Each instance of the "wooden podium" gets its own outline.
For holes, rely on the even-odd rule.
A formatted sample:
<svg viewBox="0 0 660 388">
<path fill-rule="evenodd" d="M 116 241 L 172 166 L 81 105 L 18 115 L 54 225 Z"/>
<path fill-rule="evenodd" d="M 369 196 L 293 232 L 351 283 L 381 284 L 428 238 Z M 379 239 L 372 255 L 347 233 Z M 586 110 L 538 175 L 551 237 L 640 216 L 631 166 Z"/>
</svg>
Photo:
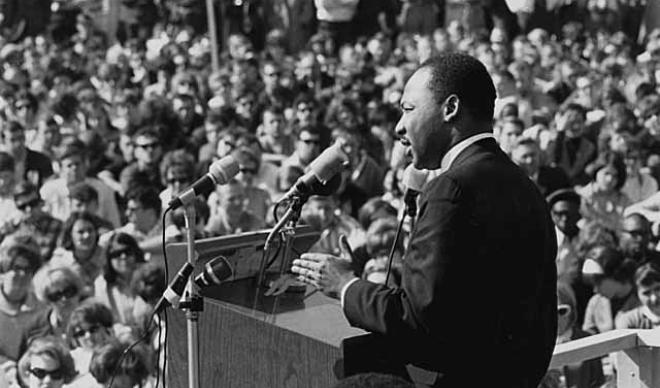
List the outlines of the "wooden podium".
<svg viewBox="0 0 660 388">
<path fill-rule="evenodd" d="M 264 231 L 196 241 L 196 250 L 199 255 L 193 277 L 212 258 L 223 255 L 235 266 L 235 275 L 220 285 L 203 290 L 204 309 L 199 318 L 200 386 L 218 388 L 264 387 L 281 388 L 324 388 L 331 387 L 343 374 L 341 343 L 344 338 L 364 334 L 362 330 L 350 327 L 342 312 L 339 301 L 328 298 L 310 287 L 303 293 L 287 293 L 277 296 L 264 296 L 265 288 L 256 286 L 254 267 L 258 268 L 265 237 Z M 168 386 L 175 388 L 187 388 L 188 381 L 186 321 L 184 312 L 170 308 L 168 312 Z M 170 244 L 167 248 L 171 277 L 185 261 L 185 244 Z M 318 233 L 300 227 L 294 240 L 294 252 L 305 252 L 318 237 Z M 279 268 L 281 258 L 274 261 L 273 268 Z"/>
</svg>

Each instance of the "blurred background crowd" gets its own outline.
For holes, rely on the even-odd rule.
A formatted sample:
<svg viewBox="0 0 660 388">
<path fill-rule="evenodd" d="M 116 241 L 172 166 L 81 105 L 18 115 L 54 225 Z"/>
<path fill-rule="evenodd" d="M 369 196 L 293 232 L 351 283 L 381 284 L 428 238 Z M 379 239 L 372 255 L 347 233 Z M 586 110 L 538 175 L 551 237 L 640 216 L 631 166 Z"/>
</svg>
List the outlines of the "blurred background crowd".
<svg viewBox="0 0 660 388">
<path fill-rule="evenodd" d="M 548 202 L 558 235 L 558 343 L 618 328 L 653 328 L 660 325 L 660 91 L 660 2 L 650 0 L 502 0 L 219 0 L 213 1 L 219 47 L 214 47 L 208 33 L 206 3 L 200 0 L 1 0 L 0 13 L 0 386 L 107 387 L 122 350 L 145 332 L 150 315 L 166 284 L 160 243 L 163 231 L 168 242 L 182 241 L 185 235 L 183 215 L 176 211 L 161 226 L 161 216 L 170 199 L 205 173 L 212 162 L 231 154 L 241 164 L 238 176 L 195 203 L 198 237 L 221 236 L 267 228 L 273 224 L 273 204 L 302 175 L 320 152 L 341 138 L 350 161 L 335 195 L 312 197 L 304 207 L 301 220 L 322 232 L 312 251 L 339 254 L 338 235 L 347 234 L 356 254 L 355 273 L 371 281 L 384 283 L 389 250 L 394 242 L 403 195 L 402 174 L 410 159 L 395 133 L 403 84 L 418 65 L 435 54 L 457 50 L 471 53 L 486 65 L 496 85 L 495 135 L 502 149 L 535 181 Z M 131 351 L 118 367 L 114 387 L 156 386 L 162 362 L 156 351 L 160 339 L 156 337 Z M 610 356 L 549 372 L 543 387 L 594 387 L 613 384 L 617 361 Z M 395 251 L 392 285 L 397 285 L 406 232 Z M 219 54 L 218 67 L 212 65 L 212 50 Z"/>
</svg>

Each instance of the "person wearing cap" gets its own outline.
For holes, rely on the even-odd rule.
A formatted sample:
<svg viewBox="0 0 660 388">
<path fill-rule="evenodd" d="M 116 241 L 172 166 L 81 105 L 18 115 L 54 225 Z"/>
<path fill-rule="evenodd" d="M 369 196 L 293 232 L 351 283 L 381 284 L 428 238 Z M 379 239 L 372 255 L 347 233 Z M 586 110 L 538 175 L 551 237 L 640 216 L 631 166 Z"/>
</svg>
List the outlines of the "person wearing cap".
<svg viewBox="0 0 660 388">
<path fill-rule="evenodd" d="M 557 236 L 557 270 L 558 278 L 563 280 L 572 285 L 579 278 L 579 260 L 577 252 L 577 246 L 579 231 L 578 222 L 581 217 L 579 209 L 580 209 L 581 198 L 574 190 L 566 188 L 555 191 L 546 198 L 548 204 L 555 227 L 555 231 Z"/>
<path fill-rule="evenodd" d="M 22 182 L 15 186 L 14 191 L 14 201 L 20 214 L 20 221 L 18 227 L 18 231 L 32 236 L 36 241 L 39 246 L 41 256 L 44 261 L 49 261 L 55 249 L 63 227 L 63 222 L 57 219 L 48 213 L 43 209 L 43 201 L 37 187 L 31 183 L 27 182 Z"/>
<path fill-rule="evenodd" d="M 616 317 L 621 313 L 632 310 L 640 305 L 633 280 L 633 276 L 638 265 L 634 260 L 625 258 L 618 249 L 603 245 L 596 245 L 588 251 L 582 269 L 583 279 L 588 283 L 593 285 L 595 293 L 588 302 L 582 327 L 583 330 L 592 334 L 596 334 L 613 330 Z"/>
</svg>

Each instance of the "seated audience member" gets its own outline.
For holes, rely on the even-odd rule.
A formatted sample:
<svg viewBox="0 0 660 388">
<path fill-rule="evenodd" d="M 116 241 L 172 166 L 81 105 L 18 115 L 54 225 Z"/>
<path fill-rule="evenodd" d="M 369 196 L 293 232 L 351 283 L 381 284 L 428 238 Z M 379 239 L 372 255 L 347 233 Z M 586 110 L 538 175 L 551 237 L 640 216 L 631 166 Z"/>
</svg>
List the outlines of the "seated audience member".
<svg viewBox="0 0 660 388">
<path fill-rule="evenodd" d="M 619 233 L 619 242 L 620 248 L 625 257 L 636 261 L 640 265 L 650 261 L 654 261 L 660 264 L 660 253 L 651 247 L 651 239 L 652 235 L 651 226 L 648 220 L 642 215 L 638 213 L 634 213 L 626 216 L 623 220 L 621 229 Z"/>
<path fill-rule="evenodd" d="M 508 116 L 497 121 L 494 130 L 497 141 L 500 147 L 506 154 L 510 156 L 514 146 L 520 138 L 525 128 L 523 121 L 515 116 Z"/>
<path fill-rule="evenodd" d="M 147 348 L 143 346 L 138 346 L 131 349 L 126 352 L 123 358 L 122 353 L 126 350 L 126 345 L 115 341 L 95 350 L 90 363 L 90 372 L 94 378 L 101 387 L 114 388 L 132 388 L 136 386 L 142 386 L 150 380 L 150 375 L 152 370 L 152 366 L 149 358 L 151 354 Z"/>
<path fill-rule="evenodd" d="M 142 186 L 138 186 L 129 190 L 126 195 L 127 202 L 125 211 L 127 223 L 119 228 L 116 229 L 101 236 L 101 245 L 106 246 L 109 239 L 114 233 L 126 233 L 132 236 L 136 241 L 141 242 L 149 238 L 160 237 L 160 215 L 162 206 L 158 193 L 154 188 Z"/>
<path fill-rule="evenodd" d="M 12 233 L 16 229 L 18 216 L 17 209 L 12 195 L 12 191 L 15 185 L 15 163 L 13 158 L 8 153 L 0 151 L 0 214 L 5 215 L 0 222 L 0 238 L 4 238 L 4 235 Z"/>
<path fill-rule="evenodd" d="M 633 204 L 645 200 L 650 197 L 658 191 L 658 184 L 655 179 L 642 167 L 642 156 L 639 144 L 632 142 L 625 154 L 624 159 L 626 167 L 627 178 L 621 192 L 625 193 Z"/>
<path fill-rule="evenodd" d="M 69 344 L 72 349 L 71 353 L 78 376 L 71 385 L 77 387 L 86 387 L 95 385 L 95 381 L 89 372 L 91 359 L 94 351 L 110 342 L 114 339 L 114 334 L 113 330 L 114 318 L 112 313 L 106 305 L 92 300 L 88 300 L 79 306 L 72 312 L 67 328 L 67 339 Z"/>
<path fill-rule="evenodd" d="M 552 387 L 551 381 L 556 380 L 563 380 L 566 387 L 584 388 L 599 387 L 605 382 L 601 360 L 597 358 L 569 365 L 559 369 L 552 369 L 548 371 L 540 387 L 548 386 Z M 558 316 L 557 345 L 561 344 L 574 340 L 586 337 L 590 335 L 579 327 L 577 320 L 576 303 L 575 297 L 571 288 L 568 284 L 559 282 L 557 286 L 557 308 Z"/>
<path fill-rule="evenodd" d="M 557 190 L 570 187 L 569 179 L 565 172 L 560 168 L 553 166 L 541 165 L 541 152 L 537 142 L 535 140 L 527 138 L 519 138 L 513 145 L 511 151 L 511 157 L 514 162 L 523 169 L 540 190 L 542 195 L 546 196 Z"/>
<path fill-rule="evenodd" d="M 33 283 L 37 298 L 46 304 L 46 308 L 33 316 L 25 326 L 21 338 L 22 346 L 26 346 L 31 338 L 48 335 L 52 335 L 64 339 L 66 334 L 66 330 L 71 314 L 83 297 L 82 293 L 83 285 L 78 275 L 70 269 L 65 267 L 55 267 L 49 264 L 40 268 L 34 276 Z"/>
<path fill-rule="evenodd" d="M 114 193 L 108 186 L 98 179 L 86 176 L 88 164 L 85 145 L 80 141 L 76 139 L 63 146 L 58 156 L 60 167 L 59 177 L 48 181 L 42 187 L 40 193 L 45 202 L 45 210 L 55 217 L 63 221 L 69 218 L 72 212 L 69 199 L 69 188 L 77 183 L 84 182 L 88 183 L 97 191 L 99 207 L 98 215 L 116 227 L 120 225 L 119 212 Z"/>
<path fill-rule="evenodd" d="M 166 188 L 159 194 L 161 201 L 163 210 L 167 208 L 172 199 L 195 181 L 195 162 L 193 156 L 184 150 L 175 150 L 167 153 L 163 158 L 160 164 L 160 175 Z"/>
<path fill-rule="evenodd" d="M 43 201 L 36 186 L 28 182 L 24 182 L 15 186 L 14 191 L 14 200 L 17 208 L 20 214 L 20 221 L 16 233 L 31 235 L 38 243 L 43 261 L 49 261 L 56 246 L 59 237 L 63 228 L 63 222 L 53 217 L 43 210 Z"/>
<path fill-rule="evenodd" d="M 20 168 L 15 171 L 16 183 L 27 181 L 39 187 L 49 178 L 53 175 L 53 171 L 50 158 L 40 152 L 32 150 L 26 146 L 26 141 L 25 128 L 19 123 L 15 121 L 3 122 L 1 132 L 5 150 L 14 158 L 15 165 Z"/>
<path fill-rule="evenodd" d="M 3 241 L 0 248 L 0 364 L 6 369 L 15 364 L 19 357 L 21 334 L 26 323 L 33 315 L 45 307 L 37 300 L 31 286 L 32 278 L 41 265 L 41 259 L 36 242 L 30 236 L 16 235 L 11 235 Z"/>
<path fill-rule="evenodd" d="M 49 264 L 56 266 L 65 266 L 76 272 L 84 284 L 83 294 L 90 296 L 93 292 L 93 284 L 95 279 L 99 275 L 104 264 L 103 250 L 99 244 L 99 228 L 96 223 L 97 219 L 93 214 L 85 212 L 74 212 L 64 224 L 60 247 L 55 250 Z"/>
<path fill-rule="evenodd" d="M 288 169 L 295 169 L 305 171 L 309 165 L 322 151 L 321 144 L 321 134 L 316 126 L 305 126 L 300 128 L 298 133 L 294 151 L 290 156 L 283 160 L 278 172 L 278 176 L 285 176 Z"/>
<path fill-rule="evenodd" d="M 375 197 L 370 199 L 362 206 L 358 212 L 358 217 L 357 219 L 364 230 L 367 230 L 371 224 L 379 218 L 390 217 L 397 217 L 397 209 L 393 207 L 390 203 L 379 197 Z"/>
<path fill-rule="evenodd" d="M 586 166 L 596 158 L 597 152 L 596 146 L 584 136 L 586 117 L 586 110 L 580 105 L 572 103 L 567 105 L 559 114 L 556 124 L 558 132 L 556 138 L 548 150 L 550 162 L 564 170 L 568 176 L 572 185 L 581 185 L 585 184 L 589 181 L 589 177 L 585 172 Z"/>
<path fill-rule="evenodd" d="M 635 273 L 635 282 L 637 290 L 637 295 L 641 303 L 641 306 L 621 314 L 616 318 L 615 325 L 617 329 L 653 329 L 660 326 L 660 265 L 656 262 L 648 262 L 640 266 Z"/>
<path fill-rule="evenodd" d="M 165 268 L 161 264 L 151 261 L 137 268 L 133 275 L 131 286 L 133 294 L 136 295 L 136 302 L 134 307 L 133 316 L 137 317 L 137 326 L 134 328 L 140 336 L 145 329 L 152 323 L 149 319 L 156 305 L 166 288 Z M 153 318 L 158 319 L 158 317 Z"/>
<path fill-rule="evenodd" d="M 143 127 L 136 132 L 132 139 L 133 144 L 135 148 L 134 153 L 135 161 L 124 168 L 120 175 L 120 181 L 123 194 L 127 193 L 131 188 L 138 186 L 143 186 L 152 187 L 159 190 L 163 189 L 159 168 L 159 164 L 163 155 L 163 149 L 161 143 L 160 136 L 156 129 L 149 127 Z"/>
<path fill-rule="evenodd" d="M 247 200 L 247 207 L 258 219 L 262 220 L 266 223 L 269 218 L 272 218 L 270 212 L 272 203 L 270 193 L 264 189 L 257 186 L 256 175 L 260 168 L 259 164 L 260 162 L 257 156 L 248 147 L 240 147 L 232 153 L 239 165 L 239 174 L 235 177 L 243 186 Z M 217 202 L 217 193 L 211 193 L 208 201 L 210 206 L 213 202 L 211 197 L 215 194 Z"/>
<path fill-rule="evenodd" d="M 66 384 L 70 383 L 76 375 L 74 363 L 70 353 L 64 342 L 60 338 L 53 336 L 47 336 L 39 338 L 35 338 L 30 344 L 26 352 L 22 356 L 18 365 L 18 374 L 22 386 L 30 388 L 60 388 Z"/>
<path fill-rule="evenodd" d="M 187 226 L 185 220 L 185 211 L 184 207 L 181 207 L 172 212 L 171 217 L 172 224 L 166 227 L 165 232 L 166 241 L 171 242 L 181 242 L 186 241 L 187 235 Z M 194 200 L 193 204 L 195 211 L 195 218 L 194 235 L 198 238 L 202 238 L 209 237 L 209 234 L 205 231 L 205 227 L 208 225 L 210 214 L 209 208 L 205 200 L 199 197 Z M 161 241 L 161 237 L 157 237 L 157 241 Z"/>
<path fill-rule="evenodd" d="M 244 186 L 237 179 L 233 179 L 224 185 L 217 186 L 216 190 L 217 198 L 217 206 L 215 206 L 215 212 L 211 214 L 205 229 L 207 233 L 213 236 L 221 236 L 257 230 L 261 228 L 265 227 L 265 219 L 259 219 L 248 206 L 248 200 Z"/>
<path fill-rule="evenodd" d="M 339 245 L 339 236 L 342 234 L 346 235 L 351 246 L 356 247 L 365 244 L 365 232 L 357 221 L 351 217 L 338 211 L 337 200 L 334 196 L 311 196 L 303 207 L 301 217 L 306 224 L 321 232 L 320 238 L 308 251 L 313 252 L 326 253 L 336 255 L 341 255 L 341 249 Z"/>
<path fill-rule="evenodd" d="M 70 207 L 72 212 L 87 212 L 93 216 L 96 220 L 96 223 L 99 227 L 99 232 L 104 233 L 114 229 L 113 225 L 106 220 L 98 216 L 99 202 L 97 191 L 90 184 L 83 182 L 72 185 L 69 189 L 69 193 Z"/>
<path fill-rule="evenodd" d="M 106 260 L 102 273 L 94 280 L 94 295 L 95 299 L 109 307 L 118 322 L 127 325 L 135 325 L 135 318 L 132 314 L 136 298 L 132 291 L 131 285 L 132 275 L 137 268 L 144 263 L 144 255 L 137 242 L 131 235 L 119 232 L 115 234 L 109 239 L 105 253 Z"/>
<path fill-rule="evenodd" d="M 369 372 L 371 373 L 364 373 L 355 375 L 342 379 L 335 384 L 332 388 L 415 388 L 414 384 L 400 377 L 386 374 Z"/>
<path fill-rule="evenodd" d="M 383 183 L 385 172 L 384 168 L 378 165 L 372 157 L 367 152 L 364 148 L 363 143 L 364 140 L 360 133 L 341 128 L 337 128 L 332 131 L 332 137 L 335 142 L 341 142 L 341 147 L 348 156 L 349 162 L 343 171 L 344 184 L 338 194 L 340 205 L 344 212 L 353 217 L 357 217 L 359 208 L 371 197 L 382 195 L 384 191 Z"/>
<path fill-rule="evenodd" d="M 358 268 L 362 278 L 373 283 L 385 284 L 387 275 L 390 251 L 395 239 L 398 223 L 395 217 L 388 217 L 375 220 L 368 228 L 366 234 L 366 249 L 369 259 L 363 266 Z M 392 261 L 392 268 L 388 283 L 396 287 L 400 282 L 401 272 L 401 261 L 403 254 L 402 238 L 399 238 Z"/>
<path fill-rule="evenodd" d="M 240 148 L 243 147 L 247 147 L 254 154 L 258 161 L 259 168 L 254 180 L 256 186 L 267 191 L 271 196 L 271 200 L 276 200 L 280 194 L 277 183 L 278 173 L 278 166 L 274 163 L 264 159 L 263 151 L 256 135 L 246 132 L 241 132 L 236 141 L 236 146 Z"/>
<path fill-rule="evenodd" d="M 294 149 L 294 139 L 291 134 L 287 133 L 283 111 L 279 108 L 271 106 L 264 109 L 262 116 L 262 122 L 257 131 L 260 143 L 265 154 L 268 154 L 270 158 L 282 160 L 293 153 Z"/>
<path fill-rule="evenodd" d="M 638 307 L 640 302 L 635 291 L 633 280 L 633 275 L 637 265 L 633 260 L 624 258 L 620 251 L 611 247 L 597 246 L 592 248 L 586 256 L 582 270 L 583 277 L 590 283 L 594 285 L 595 294 L 590 299 L 586 309 L 584 321 L 582 329 L 592 334 L 602 333 L 614 329 L 615 318 L 620 314 Z"/>
<path fill-rule="evenodd" d="M 581 217 L 579 210 L 581 198 L 576 192 L 571 189 L 561 189 L 554 192 L 547 197 L 547 201 L 551 212 L 551 216 L 555 225 L 555 230 L 557 237 L 557 274 L 558 278 L 572 285 L 578 280 L 580 271 L 579 264 L 579 259 L 577 249 L 578 237 L 580 230 L 578 226 L 578 222 Z"/>
<path fill-rule="evenodd" d="M 618 154 L 611 152 L 605 152 L 600 155 L 598 160 L 589 166 L 591 181 L 585 186 L 576 190 L 582 199 L 580 212 L 585 220 L 598 222 L 609 229 L 616 231 L 621 229 L 621 223 L 624 211 L 630 204 L 629 199 L 621 190 L 626 179 L 626 173 L 625 166 L 622 159 Z"/>
</svg>

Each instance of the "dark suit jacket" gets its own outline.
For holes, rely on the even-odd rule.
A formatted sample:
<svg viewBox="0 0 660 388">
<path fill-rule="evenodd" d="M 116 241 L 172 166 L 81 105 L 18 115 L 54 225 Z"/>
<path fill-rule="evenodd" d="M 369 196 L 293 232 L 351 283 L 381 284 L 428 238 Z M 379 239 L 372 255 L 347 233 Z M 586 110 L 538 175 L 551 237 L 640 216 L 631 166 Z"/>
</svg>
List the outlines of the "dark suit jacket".
<svg viewBox="0 0 660 388">
<path fill-rule="evenodd" d="M 401 289 L 393 289 L 359 280 L 348 288 L 344 302 L 345 314 L 352 325 L 383 335 L 386 342 L 402 360 L 443 374 L 439 387 L 536 387 L 546 371 L 555 343 L 556 329 L 556 237 L 545 201 L 532 181 L 503 153 L 491 138 L 473 144 L 458 156 L 449 170 L 429 183 L 421 195 L 419 213 L 404 260 Z"/>
<path fill-rule="evenodd" d="M 40 188 L 44 181 L 51 177 L 53 174 L 52 163 L 49 157 L 39 152 L 28 149 L 27 150 L 25 165 L 24 178 Z"/>
</svg>

